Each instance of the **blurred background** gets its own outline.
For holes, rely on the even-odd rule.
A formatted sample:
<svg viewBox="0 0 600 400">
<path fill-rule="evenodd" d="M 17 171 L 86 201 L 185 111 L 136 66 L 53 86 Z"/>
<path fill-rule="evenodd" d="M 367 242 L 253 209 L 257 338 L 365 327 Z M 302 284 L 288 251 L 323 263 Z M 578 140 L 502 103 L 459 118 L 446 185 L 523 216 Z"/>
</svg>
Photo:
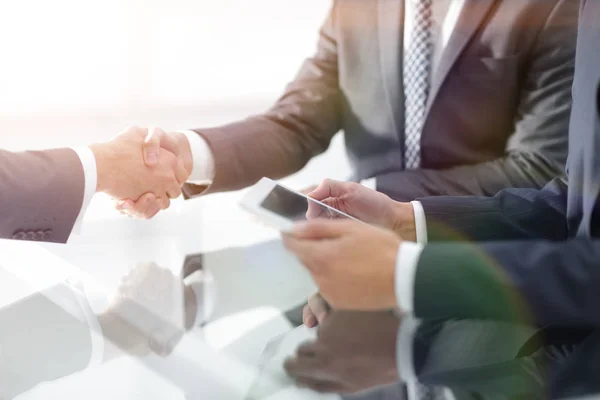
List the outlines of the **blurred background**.
<svg viewBox="0 0 600 400">
<path fill-rule="evenodd" d="M 110 139 L 129 125 L 156 125 L 168 131 L 213 126 L 262 112 L 272 104 L 295 75 L 303 60 L 314 52 L 320 26 L 331 4 L 328 0 L 48 0 L 0 0 L 0 149 L 21 150 L 84 145 Z M 122 258 L 133 262 L 137 254 L 129 246 L 141 249 L 155 244 L 156 251 L 171 254 L 183 246 L 173 232 L 192 231 L 198 221 L 185 218 L 185 228 L 179 225 L 184 218 L 173 218 L 185 205 L 198 220 L 201 211 L 210 210 L 202 216 L 207 237 L 215 238 L 213 247 L 220 247 L 219 237 L 227 238 L 227 245 L 243 243 L 235 239 L 249 229 L 254 240 L 278 234 L 253 222 L 240 227 L 241 211 L 237 205 L 241 192 L 214 195 L 195 201 L 174 203 L 170 210 L 151 221 L 129 221 L 113 210 L 106 196 L 96 196 L 86 215 L 86 220 L 102 220 L 84 225 L 83 234 L 74 241 L 82 250 L 69 252 L 72 247 L 46 246 L 66 260 L 93 259 L 104 268 L 82 262 L 80 266 L 102 282 L 121 275 L 115 260 Z M 162 383 L 146 370 L 138 369 L 126 360 L 105 367 L 91 374 L 69 379 L 61 386 L 46 385 L 26 398 L 81 398 L 81 392 L 88 398 L 174 398 L 171 386 Z M 344 179 L 349 170 L 343 147 L 342 137 L 338 135 L 327 153 L 315 159 L 300 173 L 285 180 L 286 184 L 299 188 L 317 183 L 325 177 Z M 110 251 L 106 251 L 99 239 L 109 236 L 114 240 Z M 189 240 L 200 241 L 199 235 L 187 235 Z M 152 235 L 157 235 L 155 241 L 144 242 Z"/>
<path fill-rule="evenodd" d="M 281 94 L 285 86 L 295 75 L 303 60 L 314 53 L 319 28 L 330 6 L 330 0 L 102 0 L 22 0 L 16 1 L 0 0 L 0 148 L 14 150 L 83 145 L 110 138 L 129 125 L 145 126 L 153 124 L 168 130 L 213 126 L 263 111 Z M 325 158 L 316 159 L 301 173 L 287 182 L 294 185 L 314 184 L 324 177 L 345 177 L 348 169 L 343 151 L 341 137 L 337 137 Z M 100 212 L 92 206 L 88 217 Z"/>
</svg>

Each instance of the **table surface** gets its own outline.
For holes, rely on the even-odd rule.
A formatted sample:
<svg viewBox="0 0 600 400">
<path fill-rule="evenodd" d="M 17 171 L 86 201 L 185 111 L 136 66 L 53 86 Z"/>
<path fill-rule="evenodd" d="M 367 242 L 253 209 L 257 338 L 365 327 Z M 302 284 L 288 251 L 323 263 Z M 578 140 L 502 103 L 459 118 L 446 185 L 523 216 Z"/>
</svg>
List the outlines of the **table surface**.
<svg viewBox="0 0 600 400">
<path fill-rule="evenodd" d="M 310 276 L 295 259 L 283 249 L 277 232 L 259 223 L 238 207 L 237 203 L 243 192 L 233 194 L 209 196 L 205 198 L 176 202 L 171 209 L 150 221 L 133 220 L 107 210 L 107 214 L 93 213 L 94 217 L 87 218 L 78 235 L 72 237 L 68 245 L 22 243 L 2 241 L 5 257 L 12 251 L 28 255 L 23 261 L 31 265 L 44 265 L 44 274 L 38 268 L 28 276 L 24 268 L 19 271 L 30 282 L 29 286 L 6 288 L 0 298 L 0 303 L 5 304 L 70 276 L 76 271 L 91 278 L 108 293 L 115 288 L 120 279 L 137 263 L 151 261 L 174 271 L 180 269 L 186 254 L 204 254 L 204 267 L 213 277 L 216 287 L 215 309 L 210 323 L 187 334 L 170 356 L 165 358 L 154 356 L 139 359 L 124 357 L 54 382 L 42 384 L 18 398 L 23 399 L 53 398 L 120 399 L 181 399 L 185 398 L 244 399 L 257 375 L 260 356 L 269 340 L 291 331 L 292 327 L 282 313 L 302 303 L 315 288 Z M 291 387 L 268 398 L 305 399 L 331 398 Z M 108 210 L 107 199 L 100 198 L 90 207 Z M 298 343 L 308 333 L 296 333 Z M 93 307 L 101 308 L 105 305 L 100 302 Z"/>
</svg>

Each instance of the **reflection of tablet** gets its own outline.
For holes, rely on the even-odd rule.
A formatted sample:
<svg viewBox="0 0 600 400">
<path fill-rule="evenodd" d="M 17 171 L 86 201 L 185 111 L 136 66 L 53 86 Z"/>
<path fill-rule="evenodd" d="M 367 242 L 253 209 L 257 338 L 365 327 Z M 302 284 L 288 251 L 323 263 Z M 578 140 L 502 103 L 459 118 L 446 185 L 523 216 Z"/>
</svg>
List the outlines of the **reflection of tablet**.
<svg viewBox="0 0 600 400">
<path fill-rule="evenodd" d="M 264 221 L 282 231 L 287 232 L 292 229 L 294 222 L 307 219 L 307 214 L 310 219 L 317 218 L 325 218 L 329 219 L 340 218 L 349 218 L 358 221 L 354 218 L 334 208 L 300 193 L 287 188 L 280 184 L 268 178 L 262 178 L 240 202 L 242 207 L 258 216 Z"/>
</svg>

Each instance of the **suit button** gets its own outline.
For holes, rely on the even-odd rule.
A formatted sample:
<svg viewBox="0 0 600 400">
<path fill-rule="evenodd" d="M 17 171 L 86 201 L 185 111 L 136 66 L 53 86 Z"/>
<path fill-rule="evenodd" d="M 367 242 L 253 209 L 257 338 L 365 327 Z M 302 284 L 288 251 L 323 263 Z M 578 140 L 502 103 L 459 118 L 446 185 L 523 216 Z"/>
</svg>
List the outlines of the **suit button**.
<svg viewBox="0 0 600 400">
<path fill-rule="evenodd" d="M 13 234 L 13 239 L 18 240 L 25 240 L 26 237 L 26 233 L 22 231 L 17 231 L 19 232 L 15 232 L 14 236 Z"/>
</svg>

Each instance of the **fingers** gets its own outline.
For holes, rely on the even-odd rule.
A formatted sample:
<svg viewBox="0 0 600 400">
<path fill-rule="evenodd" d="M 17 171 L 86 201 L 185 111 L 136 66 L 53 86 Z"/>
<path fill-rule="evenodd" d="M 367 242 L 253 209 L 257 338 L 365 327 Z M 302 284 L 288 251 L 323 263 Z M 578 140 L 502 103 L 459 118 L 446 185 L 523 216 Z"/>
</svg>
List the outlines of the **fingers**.
<svg viewBox="0 0 600 400">
<path fill-rule="evenodd" d="M 161 140 L 165 133 L 161 130 L 157 128 L 148 128 L 148 134 L 143 144 L 143 148 L 144 162 L 150 167 L 154 166 L 158 164 L 160 147 L 161 147 Z"/>
<path fill-rule="evenodd" d="M 316 392 L 321 393 L 331 393 L 342 394 L 346 391 L 343 386 L 338 383 L 334 382 L 330 382 L 325 380 L 321 380 L 317 378 L 305 378 L 304 377 L 296 379 L 296 385 L 301 388 L 307 388 Z"/>
<path fill-rule="evenodd" d="M 181 194 L 181 186 L 177 182 L 169 185 L 166 191 L 166 193 L 169 199 L 174 199 L 178 198 Z"/>
<path fill-rule="evenodd" d="M 312 328 L 316 326 L 318 322 L 318 321 L 310 306 L 306 305 L 303 309 L 303 322 L 308 328 Z"/>
<path fill-rule="evenodd" d="M 321 243 L 317 242 L 299 239 L 289 235 L 284 234 L 282 237 L 283 244 L 286 249 L 298 257 L 303 264 L 308 268 L 311 269 L 312 263 L 312 254 L 319 250 Z"/>
<path fill-rule="evenodd" d="M 175 176 L 180 186 L 184 185 L 188 179 L 189 175 L 188 170 L 184 167 L 184 162 L 178 159 L 175 166 Z"/>
<path fill-rule="evenodd" d="M 161 148 L 177 156 L 179 155 L 179 149 L 177 141 L 172 135 L 168 134 L 161 129 L 156 127 L 150 127 L 148 130 L 148 134 L 143 145 L 145 163 L 149 166 L 154 166 L 158 164 L 159 160 L 159 152 Z"/>
<path fill-rule="evenodd" d="M 322 324 L 327 317 L 329 310 L 329 306 L 318 292 L 309 298 L 308 302 L 308 306 L 319 324 Z"/>
<path fill-rule="evenodd" d="M 132 200 L 121 200 L 117 205 L 117 209 L 137 218 L 145 219 L 149 219 L 155 216 L 161 209 L 165 208 L 163 200 L 158 198 L 152 193 L 146 193 L 140 197 L 137 201 L 133 202 Z"/>
<path fill-rule="evenodd" d="M 309 240 L 334 239 L 354 230 L 358 224 L 356 221 L 348 220 L 339 220 L 317 219 L 296 223 L 291 232 L 291 236 L 299 240 Z"/>
<path fill-rule="evenodd" d="M 348 191 L 348 186 L 352 185 L 352 183 L 342 182 L 329 179 L 325 179 L 317 188 L 307 195 L 317 200 L 322 200 L 326 199 L 330 197 L 340 197 Z"/>
</svg>

